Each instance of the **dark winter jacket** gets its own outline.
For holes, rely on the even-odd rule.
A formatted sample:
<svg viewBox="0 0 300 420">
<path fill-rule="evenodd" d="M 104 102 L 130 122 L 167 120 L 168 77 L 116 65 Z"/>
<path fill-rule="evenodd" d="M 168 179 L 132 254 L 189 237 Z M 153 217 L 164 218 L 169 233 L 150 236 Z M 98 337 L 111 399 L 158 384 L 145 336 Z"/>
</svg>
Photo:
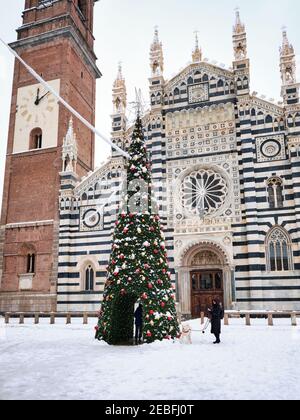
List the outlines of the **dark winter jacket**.
<svg viewBox="0 0 300 420">
<path fill-rule="evenodd" d="M 223 319 L 223 310 L 220 304 L 214 304 L 210 312 L 211 322 L 211 333 L 214 334 L 220 334 L 221 332 L 221 319 Z"/>
<path fill-rule="evenodd" d="M 135 325 L 138 326 L 142 326 L 143 324 L 143 310 L 141 306 L 139 306 L 135 312 Z"/>
</svg>

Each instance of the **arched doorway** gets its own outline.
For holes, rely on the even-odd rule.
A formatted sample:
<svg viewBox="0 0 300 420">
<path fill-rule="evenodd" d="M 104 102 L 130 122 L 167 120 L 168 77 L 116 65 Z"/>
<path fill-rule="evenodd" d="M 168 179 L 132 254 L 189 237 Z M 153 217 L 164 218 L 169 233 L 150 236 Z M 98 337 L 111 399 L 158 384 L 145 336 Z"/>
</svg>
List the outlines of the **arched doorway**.
<svg viewBox="0 0 300 420">
<path fill-rule="evenodd" d="M 232 286 L 234 279 L 234 268 L 230 254 L 220 244 L 210 241 L 194 242 L 184 248 L 178 256 L 177 264 L 178 278 L 178 289 L 181 311 L 182 315 L 187 318 L 198 318 L 201 312 L 206 312 L 209 305 L 211 305 L 212 299 L 216 298 L 221 301 L 225 309 L 231 309 L 233 302 L 233 291 Z"/>
<path fill-rule="evenodd" d="M 224 307 L 224 284 L 222 262 L 217 254 L 209 250 L 205 250 L 197 253 L 192 260 L 191 266 L 195 268 L 190 272 L 191 290 L 191 314 L 193 318 L 197 318 L 201 312 L 207 313 L 207 310 L 211 305 L 213 299 L 218 299 Z"/>
</svg>

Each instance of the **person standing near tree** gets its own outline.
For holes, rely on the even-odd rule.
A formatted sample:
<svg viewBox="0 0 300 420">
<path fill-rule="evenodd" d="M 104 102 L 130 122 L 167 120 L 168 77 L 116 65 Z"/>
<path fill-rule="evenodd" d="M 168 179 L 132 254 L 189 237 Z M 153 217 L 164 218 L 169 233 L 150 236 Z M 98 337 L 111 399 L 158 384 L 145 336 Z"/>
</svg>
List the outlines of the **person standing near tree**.
<svg viewBox="0 0 300 420">
<path fill-rule="evenodd" d="M 135 319 L 135 340 L 136 344 L 140 344 L 142 343 L 143 329 L 143 309 L 142 304 L 139 304 L 138 308 L 136 310 L 134 315 Z"/>
<path fill-rule="evenodd" d="M 220 339 L 221 331 L 221 320 L 222 320 L 224 316 L 224 312 L 222 307 L 220 303 L 215 298 L 212 302 L 212 308 L 208 309 L 210 315 L 211 323 L 211 332 L 216 338 L 216 342 L 215 340 L 214 344 L 219 344 L 221 343 Z"/>
</svg>

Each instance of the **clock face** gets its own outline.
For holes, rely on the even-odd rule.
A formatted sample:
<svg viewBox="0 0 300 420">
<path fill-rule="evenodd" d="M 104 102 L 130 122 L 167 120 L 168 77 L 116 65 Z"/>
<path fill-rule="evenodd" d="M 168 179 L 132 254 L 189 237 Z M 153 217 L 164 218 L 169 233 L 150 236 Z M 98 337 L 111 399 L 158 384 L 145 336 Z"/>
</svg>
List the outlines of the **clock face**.
<svg viewBox="0 0 300 420">
<path fill-rule="evenodd" d="M 24 119 L 25 123 L 34 123 L 37 127 L 41 124 L 45 124 L 45 121 L 49 118 L 51 113 L 54 111 L 56 102 L 57 102 L 54 96 L 42 87 L 37 88 L 29 88 L 24 94 L 21 98 L 20 104 L 18 104 L 18 111 L 22 119 Z"/>
<path fill-rule="evenodd" d="M 14 143 L 14 153 L 25 152 L 29 150 L 30 142 L 30 135 L 33 129 L 39 129 L 42 131 L 43 143 L 42 148 L 57 147 L 58 124 L 59 108 L 57 99 L 46 89 L 40 84 L 33 84 L 35 85 L 26 86 L 18 89 L 17 98 Z M 60 91 L 60 80 L 55 80 L 47 82 L 58 94 Z"/>
</svg>

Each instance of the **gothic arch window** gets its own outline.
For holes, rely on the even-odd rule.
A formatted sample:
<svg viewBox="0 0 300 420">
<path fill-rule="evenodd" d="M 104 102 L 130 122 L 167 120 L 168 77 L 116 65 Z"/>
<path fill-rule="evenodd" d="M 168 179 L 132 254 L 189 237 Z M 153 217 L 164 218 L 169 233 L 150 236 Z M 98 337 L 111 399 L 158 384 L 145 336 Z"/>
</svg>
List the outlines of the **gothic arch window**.
<svg viewBox="0 0 300 420">
<path fill-rule="evenodd" d="M 66 172 L 68 168 L 70 163 L 70 159 L 69 155 L 67 156 L 66 157 L 64 161 L 64 172 Z"/>
<path fill-rule="evenodd" d="M 37 150 L 42 148 L 43 144 L 43 134 L 41 129 L 40 128 L 36 128 L 31 131 L 30 136 L 29 149 L 32 150 Z"/>
<path fill-rule="evenodd" d="M 230 93 L 233 94 L 235 93 L 235 86 L 233 82 L 231 82 L 230 87 Z"/>
<path fill-rule="evenodd" d="M 217 86 L 220 88 L 220 87 L 224 87 L 224 82 L 221 78 L 218 82 Z"/>
<path fill-rule="evenodd" d="M 243 82 L 243 86 L 246 90 L 249 86 L 249 82 L 247 77 L 244 77 Z"/>
<path fill-rule="evenodd" d="M 35 253 L 31 253 L 33 252 L 27 254 L 27 273 L 30 274 L 34 274 L 35 272 L 36 257 Z"/>
<path fill-rule="evenodd" d="M 277 177 L 273 177 L 267 180 L 267 188 L 269 205 L 271 209 L 282 208 L 283 208 L 284 199 L 283 190 L 283 182 L 281 178 Z"/>
<path fill-rule="evenodd" d="M 267 270 L 272 272 L 276 272 L 289 271 L 293 269 L 292 247 L 290 238 L 288 234 L 285 230 L 279 227 L 272 228 L 267 237 L 266 244 L 267 266 Z"/>
<path fill-rule="evenodd" d="M 189 84 L 187 85 L 192 85 L 194 82 L 192 77 L 189 77 L 187 83 Z"/>
<path fill-rule="evenodd" d="M 204 74 L 202 80 L 204 82 L 208 82 L 209 80 L 209 78 L 207 74 Z"/>
<path fill-rule="evenodd" d="M 178 96 L 179 94 L 180 93 L 178 88 L 175 88 L 174 91 L 174 96 Z"/>
<path fill-rule="evenodd" d="M 285 124 L 283 119 L 281 119 L 280 122 L 280 131 L 284 131 L 285 129 Z"/>
<path fill-rule="evenodd" d="M 256 110 L 253 108 L 251 111 L 251 115 L 252 117 L 256 117 Z"/>
<path fill-rule="evenodd" d="M 94 291 L 95 281 L 95 272 L 92 266 L 92 265 L 89 264 L 86 268 L 85 271 L 85 291 Z"/>
<path fill-rule="evenodd" d="M 87 201 L 88 197 L 87 199 L 87 195 L 85 192 L 82 196 L 82 201 Z"/>
<path fill-rule="evenodd" d="M 91 187 L 88 192 L 88 199 L 91 200 L 94 198 L 94 191 L 93 187 Z"/>
<path fill-rule="evenodd" d="M 287 121 L 288 121 L 288 125 L 290 128 L 294 126 L 294 119 L 292 115 L 289 115 Z"/>
<path fill-rule="evenodd" d="M 271 115 L 267 115 L 265 120 L 266 124 L 268 124 L 273 123 L 273 119 Z"/>
</svg>

